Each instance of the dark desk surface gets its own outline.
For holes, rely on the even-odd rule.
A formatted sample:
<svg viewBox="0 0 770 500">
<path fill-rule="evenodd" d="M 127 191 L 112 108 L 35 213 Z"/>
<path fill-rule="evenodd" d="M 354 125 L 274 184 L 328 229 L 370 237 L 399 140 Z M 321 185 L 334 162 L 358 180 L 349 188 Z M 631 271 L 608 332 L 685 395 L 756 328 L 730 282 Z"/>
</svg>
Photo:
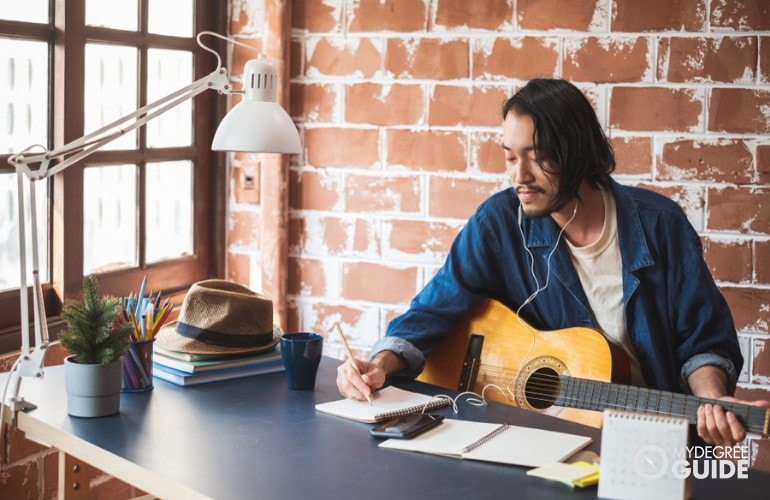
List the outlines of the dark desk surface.
<svg viewBox="0 0 770 500">
<path fill-rule="evenodd" d="M 153 392 L 122 395 L 120 414 L 107 418 L 83 419 L 66 416 L 62 368 L 47 368 L 45 381 L 24 380 L 21 393 L 40 408 L 20 417 L 19 426 L 54 446 L 151 493 L 166 498 L 190 498 L 199 495 L 218 499 L 267 498 L 273 499 L 328 498 L 396 499 L 401 498 L 517 498 L 550 499 L 561 496 L 596 497 L 597 487 L 575 490 L 559 484 L 526 476 L 524 468 L 377 448 L 378 440 L 369 436 L 369 425 L 315 412 L 314 404 L 340 398 L 335 385 L 337 360 L 323 359 L 315 391 L 288 391 L 283 373 L 183 388 L 156 379 Z M 482 408 L 462 403 L 456 416 L 449 407 L 440 411 L 447 416 L 536 427 L 592 436 L 595 442 L 587 448 L 599 452 L 600 430 L 494 403 Z M 750 470 L 749 480 L 699 480 L 693 482 L 693 498 L 726 498 L 729 494 L 742 498 L 763 498 L 770 489 L 770 475 Z M 399 386 L 428 393 L 448 392 L 409 380 Z"/>
</svg>

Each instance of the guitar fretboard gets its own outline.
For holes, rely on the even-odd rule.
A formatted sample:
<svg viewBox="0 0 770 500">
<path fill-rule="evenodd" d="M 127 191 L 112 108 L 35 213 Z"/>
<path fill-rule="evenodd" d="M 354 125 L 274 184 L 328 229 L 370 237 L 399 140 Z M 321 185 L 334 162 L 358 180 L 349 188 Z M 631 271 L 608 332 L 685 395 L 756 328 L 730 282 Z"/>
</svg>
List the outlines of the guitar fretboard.
<svg viewBox="0 0 770 500">
<path fill-rule="evenodd" d="M 645 413 L 686 417 L 691 424 L 696 423 L 698 407 L 705 404 L 717 405 L 735 414 L 738 419 L 749 432 L 767 434 L 770 430 L 770 409 L 743 404 L 726 402 L 717 400 L 638 387 L 564 376 L 559 376 L 559 390 L 554 404 L 574 408 L 592 410 L 617 409 Z"/>
</svg>

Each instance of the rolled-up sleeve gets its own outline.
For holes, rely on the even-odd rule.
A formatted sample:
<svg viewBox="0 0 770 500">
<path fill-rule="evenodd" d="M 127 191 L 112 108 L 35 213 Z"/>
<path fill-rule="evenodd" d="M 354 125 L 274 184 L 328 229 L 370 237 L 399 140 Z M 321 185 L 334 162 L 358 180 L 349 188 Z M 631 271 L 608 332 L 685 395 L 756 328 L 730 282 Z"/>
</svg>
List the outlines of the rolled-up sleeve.
<svg viewBox="0 0 770 500">
<path fill-rule="evenodd" d="M 407 368 L 401 372 L 393 375 L 415 378 L 423 370 L 425 363 L 425 357 L 422 352 L 418 349 L 410 342 L 399 337 L 391 336 L 386 336 L 375 343 L 372 349 L 371 358 L 384 351 L 391 351 L 405 360 L 407 364 Z"/>
<path fill-rule="evenodd" d="M 695 371 L 700 368 L 707 365 L 716 366 L 722 369 L 727 376 L 728 386 L 728 391 L 731 395 L 735 390 L 737 383 L 738 374 L 733 363 L 725 357 L 712 353 L 702 353 L 694 356 L 689 359 L 683 364 L 680 374 L 680 384 L 683 390 L 687 393 L 692 394 L 688 381 L 689 376 Z"/>
</svg>

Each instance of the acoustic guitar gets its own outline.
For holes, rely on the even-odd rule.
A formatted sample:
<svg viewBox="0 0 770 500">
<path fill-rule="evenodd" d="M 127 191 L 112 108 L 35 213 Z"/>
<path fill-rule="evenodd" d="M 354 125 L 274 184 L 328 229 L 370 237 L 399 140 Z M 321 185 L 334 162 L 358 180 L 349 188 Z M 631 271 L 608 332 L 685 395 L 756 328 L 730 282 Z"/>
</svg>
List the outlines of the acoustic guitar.
<svg viewBox="0 0 770 500">
<path fill-rule="evenodd" d="M 629 378 L 628 359 L 624 351 L 610 342 L 596 329 L 578 327 L 549 331 L 538 331 L 501 303 L 486 299 L 443 340 L 436 350 L 428 356 L 425 368 L 418 380 L 458 391 L 472 391 L 489 399 L 596 427 L 601 427 L 602 410 L 609 409 L 687 417 L 691 424 L 696 423 L 698 407 L 707 403 L 716 404 L 734 413 L 749 432 L 767 435 L 770 429 L 770 409 L 627 385 Z"/>
</svg>

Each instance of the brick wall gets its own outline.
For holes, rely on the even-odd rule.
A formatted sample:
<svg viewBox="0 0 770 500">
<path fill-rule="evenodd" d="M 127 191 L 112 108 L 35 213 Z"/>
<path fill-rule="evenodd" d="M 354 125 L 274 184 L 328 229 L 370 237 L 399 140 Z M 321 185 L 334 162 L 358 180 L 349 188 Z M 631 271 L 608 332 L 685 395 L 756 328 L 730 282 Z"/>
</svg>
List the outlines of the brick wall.
<svg viewBox="0 0 770 500">
<path fill-rule="evenodd" d="M 339 342 L 328 332 L 338 320 L 360 356 L 366 356 L 371 345 L 384 333 L 388 321 L 407 307 L 409 299 L 425 284 L 442 262 L 453 238 L 481 200 L 508 185 L 500 143 L 501 102 L 532 77 L 562 77 L 576 83 L 591 99 L 618 155 L 617 180 L 657 190 L 680 203 L 704 242 L 706 259 L 733 311 L 746 363 L 740 377 L 739 396 L 770 398 L 770 66 L 770 4 L 763 0 L 444 0 L 296 0 L 292 2 L 291 75 L 290 110 L 303 135 L 304 154 L 292 160 L 289 179 L 290 204 L 288 329 L 320 331 L 328 336 L 326 354 L 343 358 Z M 259 289 L 260 188 L 244 190 L 242 173 L 260 170 L 259 157 L 238 154 L 234 158 L 229 207 L 228 277 Z M 231 34 L 259 46 L 264 23 L 262 1 L 231 1 Z M 770 448 L 766 442 L 756 448 L 759 461 L 770 463 Z M 247 58 L 236 48 L 235 59 Z"/>
</svg>

